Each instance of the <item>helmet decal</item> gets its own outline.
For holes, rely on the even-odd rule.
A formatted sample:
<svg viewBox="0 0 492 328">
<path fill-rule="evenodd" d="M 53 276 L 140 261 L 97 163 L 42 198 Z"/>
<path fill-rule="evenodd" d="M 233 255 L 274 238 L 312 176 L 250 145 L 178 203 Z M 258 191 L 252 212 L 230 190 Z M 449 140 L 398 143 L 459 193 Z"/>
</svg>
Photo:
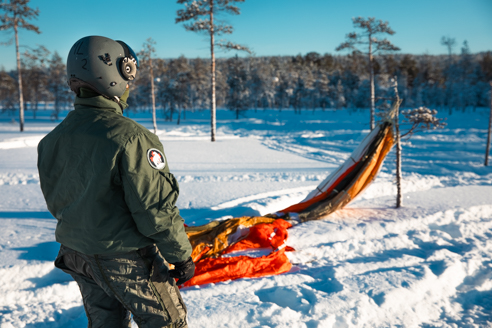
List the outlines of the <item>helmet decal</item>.
<svg viewBox="0 0 492 328">
<path fill-rule="evenodd" d="M 75 45 L 73 47 L 73 54 L 76 55 L 83 55 L 84 53 L 80 51 L 82 46 L 84 42 L 83 39 L 82 39 L 75 43 Z"/>
<path fill-rule="evenodd" d="M 157 149 L 153 148 L 147 150 L 147 159 L 151 167 L 155 169 L 159 170 L 163 169 L 166 165 L 165 159 L 163 154 L 162 153 L 162 152 Z"/>
<path fill-rule="evenodd" d="M 111 57 L 108 53 L 105 53 L 104 56 L 99 56 L 99 57 L 103 62 L 109 66 L 113 65 L 112 64 Z"/>
</svg>

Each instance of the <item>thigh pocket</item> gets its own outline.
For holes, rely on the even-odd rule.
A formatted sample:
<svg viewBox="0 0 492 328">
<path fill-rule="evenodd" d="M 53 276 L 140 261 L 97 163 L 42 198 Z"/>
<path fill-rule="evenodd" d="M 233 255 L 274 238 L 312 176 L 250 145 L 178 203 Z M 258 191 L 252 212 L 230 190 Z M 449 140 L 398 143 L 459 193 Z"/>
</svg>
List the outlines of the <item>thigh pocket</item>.
<svg viewBox="0 0 492 328">
<path fill-rule="evenodd" d="M 156 262 L 153 263 L 151 275 L 151 285 L 154 292 L 165 312 L 167 312 L 170 318 L 173 323 L 183 321 L 186 319 L 187 310 L 178 288 L 175 283 L 174 279 L 168 275 L 166 270 L 164 274 L 158 271 L 159 266 L 156 266 Z"/>
</svg>

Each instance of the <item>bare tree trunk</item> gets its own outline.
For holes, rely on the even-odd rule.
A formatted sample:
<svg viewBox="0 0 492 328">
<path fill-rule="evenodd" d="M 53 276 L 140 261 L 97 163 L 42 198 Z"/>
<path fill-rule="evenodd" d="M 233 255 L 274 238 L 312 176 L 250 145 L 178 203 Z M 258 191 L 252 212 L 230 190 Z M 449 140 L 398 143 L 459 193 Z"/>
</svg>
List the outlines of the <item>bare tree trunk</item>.
<svg viewBox="0 0 492 328">
<path fill-rule="evenodd" d="M 486 149 L 485 162 L 485 166 L 488 166 L 488 159 L 490 151 L 490 147 L 492 130 L 492 81 L 490 82 L 491 90 L 491 96 L 490 113 L 489 122 L 488 133 Z"/>
<path fill-rule="evenodd" d="M 157 133 L 156 112 L 155 99 L 154 80 L 153 69 L 152 65 L 151 52 L 149 52 L 149 64 L 150 68 L 151 88 L 152 108 L 152 116 L 153 120 L 154 134 L 158 134 Z"/>
<path fill-rule="evenodd" d="M 39 103 L 38 96 L 38 90 L 36 90 L 36 93 L 34 99 L 35 97 L 35 103 L 33 109 L 33 119 L 36 119 L 36 115 L 38 110 L 38 101 Z"/>
<path fill-rule="evenodd" d="M 402 181 L 401 158 L 402 150 L 400 138 L 399 124 L 398 119 L 399 121 L 399 108 L 397 109 L 396 118 L 396 122 L 397 122 L 395 127 L 396 135 L 396 180 L 397 192 L 396 207 L 399 208 L 402 206 L 402 192 L 401 187 Z"/>
<path fill-rule="evenodd" d="M 60 93 L 59 87 L 58 85 L 55 89 L 55 97 L 54 108 L 55 120 L 58 120 L 59 116 L 60 109 L 59 106 L 60 101 L 60 97 L 59 93 Z"/>
<path fill-rule="evenodd" d="M 371 132 L 374 129 L 375 125 L 374 115 L 375 113 L 375 96 L 374 75 L 374 67 L 373 62 L 372 45 L 371 38 L 370 36 L 369 45 L 369 53 L 370 75 L 370 103 L 371 101 L 370 107 L 371 105 L 370 112 L 370 128 Z"/>
<path fill-rule="evenodd" d="M 216 133 L 216 97 L 215 90 L 216 92 L 215 69 L 215 65 L 214 42 L 214 30 L 213 13 L 213 9 L 214 1 L 212 0 L 210 2 L 210 21 L 211 27 L 210 25 L 211 47 L 211 141 L 214 142 Z"/>
<path fill-rule="evenodd" d="M 23 93 L 22 82 L 21 65 L 19 48 L 18 33 L 17 18 L 14 18 L 15 21 L 14 24 L 15 39 L 16 47 L 17 66 L 18 74 L 18 79 L 19 101 L 19 110 L 20 128 L 20 132 L 24 132 L 24 104 Z"/>
<path fill-rule="evenodd" d="M 399 125 L 399 112 L 400 100 L 397 87 L 397 81 L 395 76 L 395 83 L 394 87 L 395 93 L 395 123 L 396 145 L 396 183 L 397 189 L 396 208 L 400 208 L 402 205 L 402 196 L 401 187 L 402 181 L 401 160 L 401 156 L 402 150 L 401 145 Z"/>
<path fill-rule="evenodd" d="M 54 120 L 58 120 L 59 114 L 59 102 L 58 91 L 57 89 L 54 103 Z"/>
</svg>

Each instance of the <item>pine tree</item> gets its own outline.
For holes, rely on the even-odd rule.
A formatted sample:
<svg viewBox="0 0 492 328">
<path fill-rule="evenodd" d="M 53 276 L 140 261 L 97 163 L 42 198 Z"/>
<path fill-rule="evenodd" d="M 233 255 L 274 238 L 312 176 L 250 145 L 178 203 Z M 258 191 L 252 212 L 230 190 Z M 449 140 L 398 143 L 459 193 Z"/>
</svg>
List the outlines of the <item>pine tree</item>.
<svg viewBox="0 0 492 328">
<path fill-rule="evenodd" d="M 0 17 L 0 21 L 3 25 L 0 25 L 0 31 L 13 29 L 14 31 L 15 44 L 17 61 L 18 80 L 19 108 L 20 132 L 24 131 L 24 104 L 22 84 L 21 64 L 19 48 L 18 32 L 19 28 L 28 30 L 40 34 L 39 28 L 36 26 L 28 23 L 28 20 L 35 18 L 39 15 L 39 9 L 33 9 L 28 6 L 29 0 L 10 0 L 10 2 L 0 4 L 0 8 L 4 13 Z"/>
<path fill-rule="evenodd" d="M 290 82 L 285 76 L 281 76 L 278 81 L 275 93 L 276 99 L 276 103 L 279 110 L 280 111 L 285 108 L 289 108 L 289 99 L 292 95 L 293 89 Z"/>
<path fill-rule="evenodd" d="M 489 51 L 484 54 L 483 58 L 479 61 L 480 68 L 483 76 L 484 81 L 492 81 L 492 52 L 490 51 Z"/>
<path fill-rule="evenodd" d="M 248 109 L 248 104 L 249 90 L 245 87 L 247 87 L 248 74 L 243 64 L 237 56 L 236 57 L 228 60 L 229 67 L 227 83 L 229 87 L 229 94 L 227 100 L 227 106 L 230 110 L 235 111 L 236 115 L 236 121 L 239 117 L 240 113 Z"/>
<path fill-rule="evenodd" d="M 69 91 L 66 80 L 66 66 L 63 60 L 59 54 L 55 51 L 48 63 L 48 89 L 54 101 L 54 110 L 51 116 L 52 120 L 58 120 L 61 108 L 61 104 L 66 102 L 71 94 L 72 95 Z"/>
<path fill-rule="evenodd" d="M 406 86 L 405 102 L 405 106 L 414 106 L 414 97 L 413 99 L 415 82 L 417 78 L 419 72 L 416 61 L 412 55 L 404 55 L 399 64 L 399 70 L 406 79 L 406 85 L 402 86 L 404 89 Z"/>
<path fill-rule="evenodd" d="M 181 115 L 183 112 L 183 118 L 186 118 L 186 109 L 190 108 L 197 95 L 195 94 L 196 90 L 195 85 L 196 81 L 192 79 L 191 69 L 189 64 L 189 60 L 182 56 L 177 59 L 170 60 L 167 65 L 166 73 L 162 77 L 160 85 L 160 97 L 162 105 L 164 109 L 164 116 L 166 120 L 172 121 L 175 112 L 178 112 L 177 123 L 179 126 L 181 119 Z"/>
<path fill-rule="evenodd" d="M 272 83 L 273 85 L 272 72 L 268 72 L 268 66 L 263 62 L 255 58 L 251 58 L 249 61 L 249 78 L 247 82 L 247 87 L 249 90 L 249 98 L 248 102 L 250 107 L 254 107 L 255 113 L 259 107 L 268 108 L 266 107 L 271 107 L 273 92 L 272 87 L 273 89 Z"/>
<path fill-rule="evenodd" d="M 336 88 L 336 92 L 335 107 L 338 109 L 343 108 L 345 104 L 345 100 L 343 86 L 340 79 L 338 82 Z"/>
<path fill-rule="evenodd" d="M 395 79 L 394 89 L 395 97 L 392 112 L 393 110 L 395 116 L 396 152 L 396 176 L 397 192 L 396 207 L 398 208 L 402 206 L 402 157 L 401 139 L 405 137 L 409 139 L 415 132 L 427 130 L 440 129 L 446 126 L 442 119 L 438 119 L 436 116 L 438 112 L 425 107 L 421 107 L 402 111 L 401 113 L 404 118 L 402 123 L 410 124 L 410 128 L 405 133 L 401 134 L 399 114 L 400 114 L 400 108 L 401 100 L 398 93 L 398 86 Z"/>
<path fill-rule="evenodd" d="M 33 118 L 35 120 L 39 101 L 46 97 L 47 93 L 48 76 L 46 63 L 48 62 L 48 56 L 50 55 L 50 51 L 43 46 L 39 46 L 38 48 L 31 50 L 27 50 L 24 54 L 23 66 L 26 68 L 23 73 L 24 78 L 23 79 L 23 89 L 25 88 L 27 101 L 28 99 L 31 104 L 30 108 L 33 112 Z"/>
<path fill-rule="evenodd" d="M 330 81 L 327 75 L 324 71 L 318 71 L 317 77 L 314 82 L 313 86 L 314 88 L 314 92 L 316 99 L 316 104 L 324 110 L 328 107 L 330 102 L 328 98 L 330 93 L 330 84 L 329 86 Z M 340 107 L 337 104 L 337 108 L 340 108 L 344 105 L 340 103 Z"/>
<path fill-rule="evenodd" d="M 177 4 L 184 4 L 185 8 L 177 11 L 176 23 L 191 21 L 194 23 L 184 24 L 185 30 L 196 32 L 203 32 L 210 36 L 211 64 L 211 141 L 215 141 L 216 121 L 216 81 L 215 58 L 215 46 L 227 50 L 241 50 L 251 52 L 247 47 L 224 40 L 215 41 L 215 37 L 225 34 L 231 34 L 233 31 L 233 26 L 224 24 L 217 24 L 214 20 L 214 16 L 221 12 L 238 15 L 240 10 L 234 3 L 244 2 L 246 0 L 177 0 Z"/>
<path fill-rule="evenodd" d="M 291 102 L 295 113 L 301 114 L 301 110 L 303 106 L 303 100 L 307 92 L 307 90 L 304 79 L 300 76 L 297 78 L 297 82 L 293 91 L 292 98 Z"/>
<path fill-rule="evenodd" d="M 191 99 L 190 100 L 191 88 L 191 72 L 188 60 L 183 55 L 177 59 L 170 62 L 167 74 L 169 78 L 164 89 L 164 100 L 169 104 L 169 108 L 171 112 L 169 116 L 172 121 L 172 117 L 174 110 L 178 111 L 177 125 L 180 124 L 182 112 L 186 114 L 186 109 L 190 107 Z"/>
<path fill-rule="evenodd" d="M 0 104 L 2 108 L 1 113 L 9 111 L 9 116 L 15 109 L 16 88 L 17 90 L 15 79 L 4 71 L 2 70 L 0 73 Z"/>
<path fill-rule="evenodd" d="M 207 76 L 208 72 L 208 68 L 203 59 L 197 58 L 192 63 L 192 68 L 193 74 L 190 74 L 189 78 L 190 80 L 190 96 L 189 94 L 190 102 L 190 107 L 192 111 L 196 109 L 201 109 L 205 107 L 207 103 L 210 103 L 209 96 L 207 90 L 209 90 L 209 82 Z"/>
<path fill-rule="evenodd" d="M 156 110 L 155 99 L 154 73 L 153 68 L 152 57 L 155 52 L 154 46 L 156 43 L 152 38 L 148 38 L 143 46 L 143 50 L 140 52 L 141 64 L 143 66 L 145 65 L 148 70 L 151 84 L 151 88 L 152 114 L 153 122 L 154 134 L 157 134 Z"/>
<path fill-rule="evenodd" d="M 455 38 L 452 38 L 448 36 L 447 37 L 443 36 L 441 39 L 441 45 L 445 46 L 448 50 L 448 57 L 450 60 L 452 53 L 453 47 L 455 46 L 456 42 Z"/>
<path fill-rule="evenodd" d="M 362 33 L 358 34 L 354 32 L 347 34 L 346 38 L 347 40 L 336 48 L 337 51 L 346 49 L 350 49 L 357 53 L 362 52 L 356 47 L 360 45 L 366 45 L 367 47 L 366 51 L 369 59 L 370 87 L 370 98 L 371 102 L 370 117 L 370 127 L 373 131 L 375 124 L 374 118 L 375 110 L 374 70 L 374 55 L 381 51 L 397 51 L 401 49 L 392 44 L 386 38 L 382 39 L 377 38 L 378 35 L 383 34 L 393 35 L 395 32 L 389 27 L 389 23 L 381 20 L 376 20 L 373 16 L 366 19 L 360 17 L 352 18 L 354 27 L 362 29 Z"/>
</svg>

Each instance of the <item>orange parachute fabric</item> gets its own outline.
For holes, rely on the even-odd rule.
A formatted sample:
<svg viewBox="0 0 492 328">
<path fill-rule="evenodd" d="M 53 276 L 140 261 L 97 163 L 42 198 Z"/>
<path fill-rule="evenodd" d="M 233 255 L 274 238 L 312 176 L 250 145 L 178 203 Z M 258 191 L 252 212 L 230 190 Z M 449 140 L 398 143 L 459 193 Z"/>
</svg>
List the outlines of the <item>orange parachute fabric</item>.
<svg viewBox="0 0 492 328">
<path fill-rule="evenodd" d="M 260 223 L 271 223 L 275 221 L 275 218 L 267 217 L 241 217 L 239 218 L 234 218 L 223 221 L 213 221 L 205 225 L 194 227 L 184 227 L 193 249 L 191 256 L 194 262 L 210 257 L 215 257 L 221 254 L 223 250 L 233 243 L 245 237 L 235 233 L 238 232 L 238 227 L 248 228 Z"/>
<path fill-rule="evenodd" d="M 185 228 L 193 249 L 192 256 L 196 266 L 195 276 L 189 281 L 183 286 L 199 285 L 247 277 L 258 277 L 288 272 L 292 266 L 284 252 L 293 249 L 285 245 L 288 235 L 287 230 L 292 225 L 286 220 L 291 213 L 297 213 L 301 222 L 309 220 L 314 220 L 322 218 L 345 206 L 366 188 L 375 177 L 380 169 L 386 156 L 395 142 L 391 123 L 386 122 L 377 126 L 361 143 L 354 151 L 346 162 L 331 174 L 314 190 L 302 201 L 276 213 L 262 217 L 243 217 L 230 219 L 223 221 L 214 221 L 202 226 Z M 233 257 L 232 253 L 257 248 L 269 248 L 273 251 L 268 255 L 260 257 L 252 257 L 243 255 Z"/>
<path fill-rule="evenodd" d="M 243 250 L 259 248 L 266 248 L 270 247 L 275 250 L 286 247 L 285 243 L 288 237 L 287 229 L 293 226 L 292 224 L 282 219 L 276 219 L 273 223 L 267 224 L 263 223 L 250 227 L 245 238 L 230 246 L 224 250 L 223 254 L 227 254 Z M 287 251 L 293 250 L 292 248 L 288 247 Z"/>
<path fill-rule="evenodd" d="M 269 255 L 258 257 L 243 256 L 230 257 L 204 258 L 196 262 L 195 274 L 193 278 L 184 284 L 184 286 L 198 285 L 223 281 L 232 279 L 258 277 L 269 275 L 279 274 L 287 272 L 291 269 L 291 264 L 284 252 L 294 249 L 285 246 L 288 235 L 287 229 L 293 226 L 290 223 L 282 219 L 278 219 L 270 223 L 260 223 L 248 228 L 242 228 L 247 231 L 241 240 L 223 250 L 222 254 L 228 254 L 234 252 L 255 248 L 265 248 L 269 247 L 272 251 Z"/>
<path fill-rule="evenodd" d="M 260 277 L 268 275 L 274 275 L 288 272 L 292 266 L 289 260 L 285 254 L 285 250 L 283 249 L 276 252 L 273 252 L 266 256 L 255 258 L 247 256 L 208 258 L 202 260 L 197 263 L 194 277 L 184 284 L 185 287 L 204 284 L 213 283 L 241 278 L 245 278 Z"/>
<path fill-rule="evenodd" d="M 303 211 L 313 205 L 325 199 L 345 177 L 351 173 L 356 166 L 358 164 L 356 163 L 351 166 L 344 172 L 330 185 L 326 191 L 310 199 L 307 199 L 297 204 L 292 205 L 289 207 L 281 211 L 283 213 L 299 213 Z"/>
<path fill-rule="evenodd" d="M 276 213 L 277 217 L 282 217 L 290 213 L 298 213 L 301 221 L 315 220 L 323 218 L 339 209 L 344 207 L 366 188 L 373 180 L 379 171 L 387 154 L 391 149 L 394 143 L 393 128 L 391 123 L 386 122 L 377 126 L 361 143 L 354 151 L 346 162 L 342 165 L 328 177 L 300 203 L 290 206 Z"/>
</svg>

